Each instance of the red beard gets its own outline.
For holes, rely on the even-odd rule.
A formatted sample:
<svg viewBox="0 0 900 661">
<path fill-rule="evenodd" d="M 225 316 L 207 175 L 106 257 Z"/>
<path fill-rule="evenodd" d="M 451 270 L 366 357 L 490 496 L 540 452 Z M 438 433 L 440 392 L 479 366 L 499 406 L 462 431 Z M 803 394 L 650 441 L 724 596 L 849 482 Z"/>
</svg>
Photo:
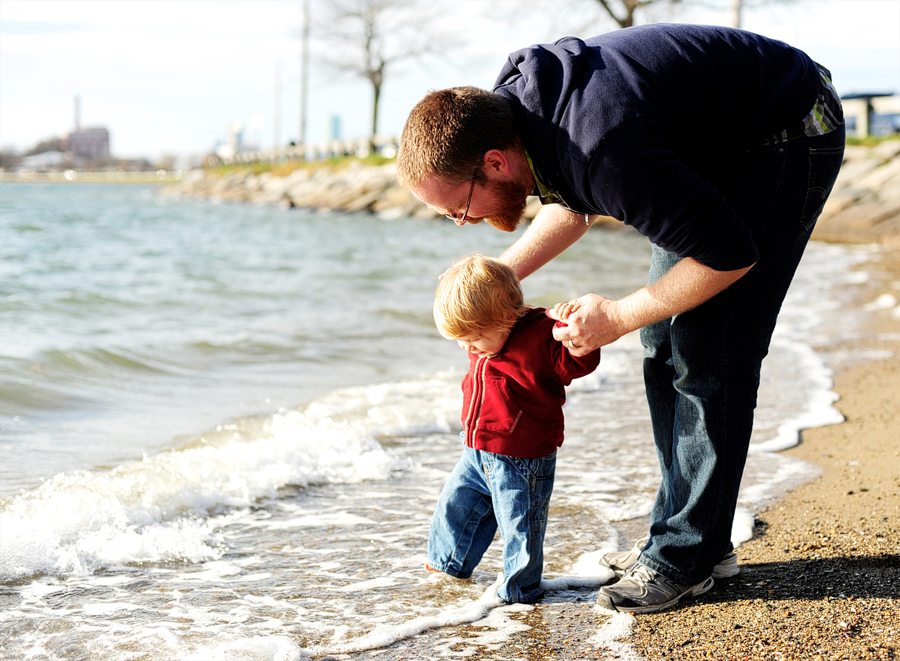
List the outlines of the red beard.
<svg viewBox="0 0 900 661">
<path fill-rule="evenodd" d="M 496 228 L 504 231 L 511 232 L 515 230 L 521 221 L 527 202 L 527 198 L 531 191 L 531 183 L 526 184 L 521 181 L 512 180 L 499 182 L 489 181 L 486 189 L 491 192 L 496 200 L 495 206 L 483 215 L 483 219 Z"/>
</svg>

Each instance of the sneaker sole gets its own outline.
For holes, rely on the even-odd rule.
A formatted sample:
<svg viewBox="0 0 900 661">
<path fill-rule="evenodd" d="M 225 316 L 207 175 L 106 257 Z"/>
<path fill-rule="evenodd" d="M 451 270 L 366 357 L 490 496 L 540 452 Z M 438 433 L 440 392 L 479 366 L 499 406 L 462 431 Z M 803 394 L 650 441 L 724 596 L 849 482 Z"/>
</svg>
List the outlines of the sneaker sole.
<svg viewBox="0 0 900 661">
<path fill-rule="evenodd" d="M 609 610 L 634 614 L 653 613 L 662 611 L 670 608 L 676 605 L 682 598 L 699 596 L 709 591 L 714 585 L 714 579 L 711 577 L 704 582 L 692 587 L 670 601 L 659 604 L 629 607 L 623 606 L 617 606 L 605 595 L 601 592 L 598 596 L 597 601 L 597 605 L 605 609 Z"/>
</svg>

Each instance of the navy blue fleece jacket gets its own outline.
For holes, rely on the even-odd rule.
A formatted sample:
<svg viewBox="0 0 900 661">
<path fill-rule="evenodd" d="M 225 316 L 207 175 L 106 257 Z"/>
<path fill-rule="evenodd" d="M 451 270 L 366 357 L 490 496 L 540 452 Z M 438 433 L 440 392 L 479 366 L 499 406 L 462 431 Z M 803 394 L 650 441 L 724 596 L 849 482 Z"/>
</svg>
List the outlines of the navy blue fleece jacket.
<svg viewBox="0 0 900 661">
<path fill-rule="evenodd" d="M 726 169 L 733 173 L 743 154 L 766 138 L 797 125 L 813 108 L 821 81 L 817 66 L 806 54 L 783 43 L 744 31 L 718 27 L 658 24 L 621 30 L 585 40 L 569 37 L 550 44 L 532 46 L 512 53 L 497 80 L 494 90 L 513 104 L 523 142 L 538 172 L 573 211 L 612 216 L 632 226 L 657 245 L 680 256 L 691 257 L 717 270 L 742 269 L 759 258 L 749 229 L 717 188 L 717 174 Z"/>
</svg>

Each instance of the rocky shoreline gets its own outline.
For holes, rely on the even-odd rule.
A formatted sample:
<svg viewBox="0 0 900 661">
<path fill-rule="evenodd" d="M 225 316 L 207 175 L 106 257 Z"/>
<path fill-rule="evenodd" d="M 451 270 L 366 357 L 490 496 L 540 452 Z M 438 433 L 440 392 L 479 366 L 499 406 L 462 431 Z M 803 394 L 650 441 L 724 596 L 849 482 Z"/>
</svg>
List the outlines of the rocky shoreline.
<svg viewBox="0 0 900 661">
<path fill-rule="evenodd" d="M 296 170 L 284 176 L 266 172 L 257 175 L 250 167 L 222 174 L 200 169 L 188 172 L 181 180 L 162 189 L 164 195 L 193 197 L 255 204 L 348 212 L 367 212 L 386 219 L 403 217 L 438 218 L 436 214 L 396 183 L 396 164 L 392 162 L 379 166 L 368 166 L 356 160 L 340 166 L 320 165 Z M 814 238 L 825 241 L 863 243 L 880 241 L 886 236 L 900 236 L 900 140 L 886 140 L 872 147 L 848 146 L 843 167 L 833 192 L 818 223 Z M 532 219 L 541 205 L 536 198 L 531 198 L 525 213 L 526 219 Z"/>
<path fill-rule="evenodd" d="M 381 166 L 368 166 L 357 160 L 338 166 L 321 165 L 298 169 L 285 176 L 279 176 L 270 172 L 255 174 L 251 168 L 234 170 L 224 174 L 198 169 L 187 173 L 181 181 L 162 190 L 165 195 L 205 198 L 227 201 L 279 206 L 285 208 L 301 208 L 349 212 L 367 212 L 390 218 L 403 216 L 422 217 L 436 217 L 433 212 L 396 183 L 396 164 L 392 162 Z"/>
</svg>

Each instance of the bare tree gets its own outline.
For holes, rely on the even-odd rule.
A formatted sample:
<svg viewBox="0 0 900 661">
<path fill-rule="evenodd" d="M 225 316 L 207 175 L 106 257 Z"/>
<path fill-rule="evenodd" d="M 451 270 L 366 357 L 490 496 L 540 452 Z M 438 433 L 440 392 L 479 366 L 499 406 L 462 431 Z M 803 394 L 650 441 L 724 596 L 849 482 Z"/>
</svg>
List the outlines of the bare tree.
<svg viewBox="0 0 900 661">
<path fill-rule="evenodd" d="M 327 12 L 317 23 L 314 29 L 327 46 L 328 52 L 320 55 L 319 59 L 334 68 L 368 80 L 373 93 L 370 149 L 374 150 L 378 124 L 379 103 L 385 76 L 401 62 L 421 57 L 442 48 L 442 37 L 433 30 L 437 17 L 423 3 L 398 0 L 327 0 Z"/>
<path fill-rule="evenodd" d="M 731 0 L 731 27 L 742 28 L 742 17 L 745 10 L 754 10 L 768 4 L 790 4 L 796 2 L 796 0 Z"/>
<path fill-rule="evenodd" d="M 743 14 L 769 5 L 794 3 L 799 0 L 723 0 L 570 0 L 569 6 L 573 11 L 566 14 L 570 24 L 572 17 L 579 15 L 576 8 L 590 5 L 597 9 L 620 28 L 630 27 L 636 24 L 639 14 L 644 22 L 659 20 L 658 15 L 666 11 L 688 10 L 692 8 L 703 8 L 715 11 L 730 11 L 730 23 L 732 27 L 740 28 Z M 558 5 L 556 1 L 548 1 L 532 0 L 532 5 L 536 7 L 544 5 L 558 15 Z M 591 19 L 580 28 L 587 29 L 593 26 L 595 20 Z M 651 18 L 654 14 L 658 18 Z"/>
<path fill-rule="evenodd" d="M 512 12 L 506 4 L 498 3 L 497 13 L 506 15 L 508 21 L 526 20 L 533 22 L 538 14 L 547 27 L 548 39 L 553 39 L 562 34 L 593 34 L 600 24 L 605 31 L 610 21 L 618 28 L 631 27 L 637 23 L 639 13 L 652 16 L 660 14 L 676 5 L 687 4 L 696 0 L 567 0 L 564 4 L 558 0 L 526 0 L 529 11 L 522 11 L 517 2 Z M 658 19 L 641 16 L 643 22 L 654 22 Z M 561 4 L 565 9 L 560 12 Z"/>
<path fill-rule="evenodd" d="M 682 0 L 596 0 L 615 22 L 622 28 L 630 27 L 634 25 L 634 14 L 638 10 L 654 4 L 659 4 L 663 2 L 668 2 L 675 5 Z"/>
</svg>

